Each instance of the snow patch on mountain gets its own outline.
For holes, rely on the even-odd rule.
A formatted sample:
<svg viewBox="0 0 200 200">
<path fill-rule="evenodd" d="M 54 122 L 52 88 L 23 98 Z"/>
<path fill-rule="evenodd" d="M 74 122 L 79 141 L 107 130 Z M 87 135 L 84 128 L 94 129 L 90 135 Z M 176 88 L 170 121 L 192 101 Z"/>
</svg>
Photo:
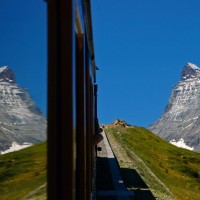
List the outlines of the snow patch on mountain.
<svg viewBox="0 0 200 200">
<path fill-rule="evenodd" d="M 200 68 L 196 65 L 192 63 L 188 62 L 184 67 L 182 71 L 181 77 L 182 75 L 182 80 L 190 79 L 193 78 L 191 79 L 195 78 L 199 78 L 200 76 Z"/>
<path fill-rule="evenodd" d="M 196 65 L 190 62 L 188 62 L 187 65 L 189 67 L 196 70 L 199 70 L 199 67 Z"/>
<path fill-rule="evenodd" d="M 170 140 L 170 143 L 178 147 L 187 149 L 192 151 L 193 149 L 194 151 L 194 148 L 187 145 L 186 144 L 184 141 L 185 140 L 181 138 L 180 140 L 176 142 L 176 140 L 174 139 Z"/>
<path fill-rule="evenodd" d="M 2 66 L 0 69 L 0 73 L 8 69 L 8 66 Z"/>
<path fill-rule="evenodd" d="M 11 147 L 8 149 L 4 151 L 1 151 L 0 155 L 1 154 L 5 154 L 16 151 L 29 147 L 33 145 L 32 143 L 25 142 L 21 145 L 20 146 L 17 142 L 13 142 Z"/>
</svg>

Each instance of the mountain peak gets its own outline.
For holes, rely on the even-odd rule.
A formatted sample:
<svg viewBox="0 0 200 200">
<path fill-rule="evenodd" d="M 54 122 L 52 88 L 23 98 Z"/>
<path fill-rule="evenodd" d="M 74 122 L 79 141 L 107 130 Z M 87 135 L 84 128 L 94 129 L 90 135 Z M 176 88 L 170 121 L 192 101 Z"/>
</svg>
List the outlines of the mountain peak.
<svg viewBox="0 0 200 200">
<path fill-rule="evenodd" d="M 4 67 L 0 67 L 0 82 L 4 82 L 15 83 L 15 76 L 12 70 L 7 66 L 2 66 Z"/>
<path fill-rule="evenodd" d="M 188 62 L 184 67 L 182 71 L 182 80 L 177 83 L 173 88 L 167 105 L 163 113 L 159 119 L 149 127 L 149 131 L 150 130 L 160 136 L 169 141 L 171 141 L 175 144 L 179 144 L 183 147 L 190 147 L 191 150 L 193 146 L 194 151 L 200 152 L 200 141 L 199 143 L 200 135 L 200 103 L 199 105 L 200 99 L 200 68 L 194 64 Z"/>
<path fill-rule="evenodd" d="M 34 102 L 31 98 L 27 90 L 21 87 L 15 83 L 15 76 L 12 70 L 6 66 L 0 67 L 0 155 L 2 151 L 4 152 L 11 148 L 11 151 L 17 144 L 22 146 L 26 143 L 30 143 L 35 144 L 46 140 L 46 120 L 37 107 Z"/>
<path fill-rule="evenodd" d="M 181 80 L 183 80 L 197 78 L 199 77 L 200 79 L 200 68 L 196 65 L 192 63 L 188 62 L 184 67 L 181 74 Z"/>
</svg>

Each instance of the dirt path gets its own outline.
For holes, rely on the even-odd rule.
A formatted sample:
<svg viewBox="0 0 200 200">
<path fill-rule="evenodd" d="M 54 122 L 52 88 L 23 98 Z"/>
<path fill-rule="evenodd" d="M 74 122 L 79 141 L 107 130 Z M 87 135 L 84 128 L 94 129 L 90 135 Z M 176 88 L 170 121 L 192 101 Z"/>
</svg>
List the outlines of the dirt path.
<svg viewBox="0 0 200 200">
<path fill-rule="evenodd" d="M 25 197 L 21 200 L 46 200 L 47 198 L 46 189 L 47 185 L 46 183 L 44 184 L 35 190 L 31 192 Z"/>
<path fill-rule="evenodd" d="M 136 199 L 143 200 L 151 200 L 155 199 L 162 200 L 175 200 L 175 198 L 166 186 L 157 178 L 140 158 L 133 152 L 124 145 L 122 148 L 122 145 L 124 144 L 120 144 L 112 134 L 107 134 L 107 136 L 111 145 L 113 151 L 119 163 L 121 170 L 121 174 L 128 189 L 134 190 L 134 191 L 136 195 Z"/>
</svg>

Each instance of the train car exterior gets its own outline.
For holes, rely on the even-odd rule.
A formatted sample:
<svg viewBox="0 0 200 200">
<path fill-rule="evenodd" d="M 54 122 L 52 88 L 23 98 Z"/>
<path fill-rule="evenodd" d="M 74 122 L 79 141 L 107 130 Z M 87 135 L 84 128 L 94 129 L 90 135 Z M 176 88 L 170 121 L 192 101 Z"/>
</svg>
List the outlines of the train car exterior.
<svg viewBox="0 0 200 200">
<path fill-rule="evenodd" d="M 98 129 L 97 110 L 97 98 L 96 71 L 92 31 L 90 4 L 90 0 L 47 0 L 48 14 L 48 156 L 47 190 L 48 196 L 48 200 L 87 200 L 95 198 L 95 175 L 94 171 L 95 161 L 95 153 L 92 141 L 93 136 Z"/>
</svg>

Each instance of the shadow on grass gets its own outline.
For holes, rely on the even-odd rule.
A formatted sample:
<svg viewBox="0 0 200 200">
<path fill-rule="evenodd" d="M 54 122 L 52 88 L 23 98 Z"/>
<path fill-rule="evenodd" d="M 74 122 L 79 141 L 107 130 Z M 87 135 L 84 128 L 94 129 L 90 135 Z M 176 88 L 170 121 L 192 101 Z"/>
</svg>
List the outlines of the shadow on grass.
<svg viewBox="0 0 200 200">
<path fill-rule="evenodd" d="M 135 195 L 135 200 L 156 200 L 156 199 L 151 192 L 146 184 L 142 179 L 140 175 L 138 174 L 136 170 L 127 168 L 121 168 L 120 171 L 122 178 L 126 187 L 129 188 L 134 191 Z"/>
</svg>

